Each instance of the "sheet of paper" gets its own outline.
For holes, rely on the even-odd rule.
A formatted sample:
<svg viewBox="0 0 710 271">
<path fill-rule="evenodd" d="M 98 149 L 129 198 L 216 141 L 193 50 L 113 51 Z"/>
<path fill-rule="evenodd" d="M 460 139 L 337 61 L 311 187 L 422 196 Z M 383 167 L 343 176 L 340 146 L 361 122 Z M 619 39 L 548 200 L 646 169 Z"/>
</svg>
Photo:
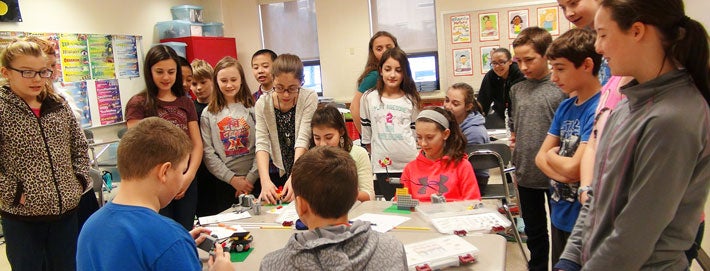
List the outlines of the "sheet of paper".
<svg viewBox="0 0 710 271">
<path fill-rule="evenodd" d="M 376 225 L 372 225 L 372 229 L 376 231 L 384 233 L 388 231 L 410 219 L 409 217 L 393 215 L 387 215 L 368 213 L 365 213 L 351 220 L 357 220 L 368 221 Z"/>
<path fill-rule="evenodd" d="M 424 264 L 429 264 L 431 268 L 436 270 L 451 266 L 457 266 L 459 262 L 458 256 L 469 255 L 476 257 L 480 250 L 470 243 L 458 236 L 454 235 L 450 235 L 437 238 L 409 244 L 405 245 L 405 251 L 408 265 L 410 270 L 414 270 L 417 266 Z"/>
<path fill-rule="evenodd" d="M 217 235 L 217 239 L 221 239 L 230 237 L 233 233 L 238 232 L 247 232 L 244 228 L 239 225 L 229 225 L 230 229 L 226 227 L 215 226 L 211 226 L 205 227 L 205 228 L 210 230 L 212 235 Z"/>
<path fill-rule="evenodd" d="M 281 209 L 285 209 L 277 218 L 275 221 L 280 224 L 284 222 L 285 221 L 292 221 L 294 222 L 299 219 L 299 217 L 296 211 L 295 206 L 292 207 L 294 208 L 283 208 Z"/>
<path fill-rule="evenodd" d="M 199 221 L 201 225 L 215 224 L 217 223 L 235 220 L 247 218 L 251 217 L 251 216 L 248 212 L 244 212 L 240 213 L 229 212 L 229 213 L 220 214 L 209 216 L 199 217 L 198 220 Z"/>
</svg>

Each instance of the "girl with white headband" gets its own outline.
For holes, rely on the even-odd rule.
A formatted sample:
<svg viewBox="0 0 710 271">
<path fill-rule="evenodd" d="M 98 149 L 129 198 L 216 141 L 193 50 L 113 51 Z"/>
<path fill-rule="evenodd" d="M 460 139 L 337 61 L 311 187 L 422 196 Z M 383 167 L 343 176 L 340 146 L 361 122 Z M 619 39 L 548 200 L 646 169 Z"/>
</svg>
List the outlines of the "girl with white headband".
<svg viewBox="0 0 710 271">
<path fill-rule="evenodd" d="M 481 198 L 476 178 L 472 167 L 465 152 L 466 140 L 452 114 L 441 108 L 433 107 L 422 111 L 417 117 L 415 125 L 417 144 L 421 147 L 421 151 L 415 160 L 407 164 L 403 171 L 401 179 L 404 186 L 408 188 L 412 198 L 425 202 L 430 201 L 432 194 L 442 195 L 448 200 L 468 200 Z"/>
</svg>

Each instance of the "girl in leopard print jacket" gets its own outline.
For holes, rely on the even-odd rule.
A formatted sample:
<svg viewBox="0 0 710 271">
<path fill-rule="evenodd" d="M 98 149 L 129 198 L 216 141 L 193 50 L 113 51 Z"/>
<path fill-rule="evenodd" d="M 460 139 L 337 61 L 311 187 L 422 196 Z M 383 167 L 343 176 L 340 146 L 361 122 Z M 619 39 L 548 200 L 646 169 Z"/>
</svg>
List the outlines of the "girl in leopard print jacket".
<svg viewBox="0 0 710 271">
<path fill-rule="evenodd" d="M 0 213 L 7 244 L 7 256 L 13 269 L 40 270 L 43 263 L 52 270 L 63 270 L 74 267 L 77 232 L 77 220 L 76 211 L 81 195 L 89 186 L 89 160 L 87 152 L 88 145 L 84 135 L 66 102 L 54 93 L 49 82 L 52 72 L 46 65 L 46 58 L 37 44 L 24 41 L 15 41 L 0 56 L 2 77 L 8 80 L 0 89 Z M 34 246 L 27 246 L 31 241 Z"/>
</svg>

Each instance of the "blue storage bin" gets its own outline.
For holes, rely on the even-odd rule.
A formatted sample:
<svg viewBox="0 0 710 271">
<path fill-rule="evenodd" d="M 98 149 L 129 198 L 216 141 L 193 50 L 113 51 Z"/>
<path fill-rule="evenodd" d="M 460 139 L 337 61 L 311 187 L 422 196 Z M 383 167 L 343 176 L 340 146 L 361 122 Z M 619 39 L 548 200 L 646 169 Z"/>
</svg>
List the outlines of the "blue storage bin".
<svg viewBox="0 0 710 271">
<path fill-rule="evenodd" d="M 223 31 L 223 23 L 220 23 L 214 22 L 212 23 L 207 23 L 203 24 L 203 27 L 202 32 L 203 36 L 222 37 L 224 36 Z"/>
<path fill-rule="evenodd" d="M 170 47 L 174 50 L 175 50 L 178 55 L 183 57 L 186 58 L 187 58 L 186 54 L 186 50 L 187 44 L 182 42 L 163 42 L 160 44 L 166 45 Z"/>
<path fill-rule="evenodd" d="M 182 20 L 191 22 L 202 23 L 203 21 L 203 9 L 201 6 L 189 5 L 182 5 L 176 6 L 171 8 L 171 12 L 173 20 Z"/>
<path fill-rule="evenodd" d="M 191 23 L 186 21 L 176 20 L 171 21 L 159 22 L 155 25 L 157 30 L 159 38 L 160 39 L 175 38 L 193 36 L 202 36 L 202 24 L 196 23 Z"/>
</svg>

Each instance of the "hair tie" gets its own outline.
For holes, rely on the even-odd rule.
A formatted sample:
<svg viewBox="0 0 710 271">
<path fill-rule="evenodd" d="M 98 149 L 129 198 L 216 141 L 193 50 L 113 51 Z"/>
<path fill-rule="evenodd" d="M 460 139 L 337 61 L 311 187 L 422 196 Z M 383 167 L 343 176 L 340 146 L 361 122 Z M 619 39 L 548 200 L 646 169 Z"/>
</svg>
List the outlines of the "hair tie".
<svg viewBox="0 0 710 271">
<path fill-rule="evenodd" d="M 446 129 L 449 129 L 449 122 L 447 118 L 442 114 L 441 113 L 434 110 L 429 109 L 421 111 L 416 119 L 417 120 L 421 120 L 419 119 L 425 118 L 433 121 L 441 125 Z"/>
</svg>

